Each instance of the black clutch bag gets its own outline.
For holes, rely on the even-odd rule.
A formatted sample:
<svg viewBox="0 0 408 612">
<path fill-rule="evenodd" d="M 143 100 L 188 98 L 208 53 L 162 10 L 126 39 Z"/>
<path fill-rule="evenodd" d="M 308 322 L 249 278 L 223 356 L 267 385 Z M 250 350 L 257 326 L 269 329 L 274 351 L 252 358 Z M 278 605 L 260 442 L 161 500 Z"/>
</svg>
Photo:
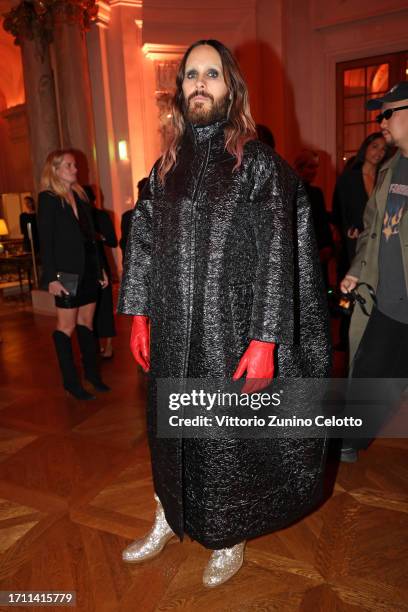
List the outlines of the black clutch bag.
<svg viewBox="0 0 408 612">
<path fill-rule="evenodd" d="M 69 293 L 70 296 L 75 297 L 77 293 L 78 289 L 79 279 L 79 274 L 64 272 L 57 272 L 57 279 L 64 287 Z"/>
</svg>

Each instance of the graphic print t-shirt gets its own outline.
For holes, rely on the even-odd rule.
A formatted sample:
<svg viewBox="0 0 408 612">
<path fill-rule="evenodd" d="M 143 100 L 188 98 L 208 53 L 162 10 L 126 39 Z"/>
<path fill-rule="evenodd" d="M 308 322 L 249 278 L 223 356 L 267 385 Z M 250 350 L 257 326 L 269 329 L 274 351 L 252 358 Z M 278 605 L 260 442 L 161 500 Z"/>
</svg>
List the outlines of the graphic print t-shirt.
<svg viewBox="0 0 408 612">
<path fill-rule="evenodd" d="M 408 158 L 401 157 L 393 173 L 385 210 L 380 243 L 379 260 L 379 282 L 377 292 L 378 309 L 384 314 L 400 322 L 408 323 L 408 295 L 405 280 L 399 231 L 400 222 L 408 202 Z"/>
</svg>

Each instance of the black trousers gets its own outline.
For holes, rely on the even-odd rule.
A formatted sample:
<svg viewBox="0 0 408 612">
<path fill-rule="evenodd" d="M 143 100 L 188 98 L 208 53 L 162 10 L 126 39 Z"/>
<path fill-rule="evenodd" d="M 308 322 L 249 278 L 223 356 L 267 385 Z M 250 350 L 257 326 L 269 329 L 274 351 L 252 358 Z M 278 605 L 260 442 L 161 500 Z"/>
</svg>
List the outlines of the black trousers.
<svg viewBox="0 0 408 612">
<path fill-rule="evenodd" d="M 392 404 L 395 399 L 399 398 L 407 383 L 408 373 L 408 324 L 402 323 L 390 318 L 374 307 L 355 357 L 352 367 L 349 396 L 356 397 L 355 388 L 358 383 L 353 384 L 353 379 L 387 379 L 375 386 L 379 393 L 377 407 L 368 414 L 371 437 L 367 438 L 343 439 L 343 448 L 363 449 L 367 447 L 385 422 L 393 412 Z M 347 415 L 356 416 L 350 407 Z"/>
</svg>

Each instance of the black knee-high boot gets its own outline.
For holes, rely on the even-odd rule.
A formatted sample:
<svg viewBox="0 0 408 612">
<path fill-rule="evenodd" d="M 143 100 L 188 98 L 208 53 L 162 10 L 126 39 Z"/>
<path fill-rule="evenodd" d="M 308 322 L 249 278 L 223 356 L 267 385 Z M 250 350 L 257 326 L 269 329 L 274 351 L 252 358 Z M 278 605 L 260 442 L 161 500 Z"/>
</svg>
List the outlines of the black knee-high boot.
<svg viewBox="0 0 408 612">
<path fill-rule="evenodd" d="M 91 382 L 95 389 L 102 392 L 111 390 L 108 386 L 104 384 L 100 377 L 97 359 L 98 353 L 96 340 L 92 330 L 83 325 L 76 325 L 77 335 L 83 362 L 85 377 L 89 382 Z"/>
<path fill-rule="evenodd" d="M 89 393 L 82 387 L 74 362 L 71 339 L 68 335 L 61 331 L 55 330 L 52 335 L 63 380 L 63 385 L 66 390 L 77 399 L 86 400 L 95 399 L 95 397 Z"/>
</svg>

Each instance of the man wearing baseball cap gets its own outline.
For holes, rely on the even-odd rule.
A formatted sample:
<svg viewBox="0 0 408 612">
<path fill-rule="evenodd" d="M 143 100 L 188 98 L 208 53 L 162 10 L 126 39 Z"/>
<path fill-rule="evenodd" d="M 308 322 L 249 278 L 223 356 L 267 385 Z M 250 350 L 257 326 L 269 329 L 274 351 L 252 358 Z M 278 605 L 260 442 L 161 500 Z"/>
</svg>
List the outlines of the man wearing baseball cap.
<svg viewBox="0 0 408 612">
<path fill-rule="evenodd" d="M 397 84 L 383 96 L 367 101 L 366 108 L 371 111 L 378 110 L 377 120 L 387 144 L 397 148 L 396 154 L 380 169 L 375 190 L 367 203 L 364 215 L 364 229 L 357 242 L 356 255 L 348 272 L 340 285 L 342 293 L 349 293 L 358 286 L 358 292 L 366 301 L 367 316 L 359 306 L 355 305 L 350 328 L 350 371 L 352 378 L 385 378 L 389 379 L 408 378 L 408 217 L 406 210 L 408 203 L 408 80 Z M 359 449 L 367 448 L 374 434 L 381 426 L 386 415 L 379 410 L 373 418 L 374 426 L 370 439 L 357 439 L 343 440 L 341 460 L 347 462 L 357 461 Z M 376 305 L 371 299 L 367 285 L 371 286 L 376 294 Z"/>
</svg>

